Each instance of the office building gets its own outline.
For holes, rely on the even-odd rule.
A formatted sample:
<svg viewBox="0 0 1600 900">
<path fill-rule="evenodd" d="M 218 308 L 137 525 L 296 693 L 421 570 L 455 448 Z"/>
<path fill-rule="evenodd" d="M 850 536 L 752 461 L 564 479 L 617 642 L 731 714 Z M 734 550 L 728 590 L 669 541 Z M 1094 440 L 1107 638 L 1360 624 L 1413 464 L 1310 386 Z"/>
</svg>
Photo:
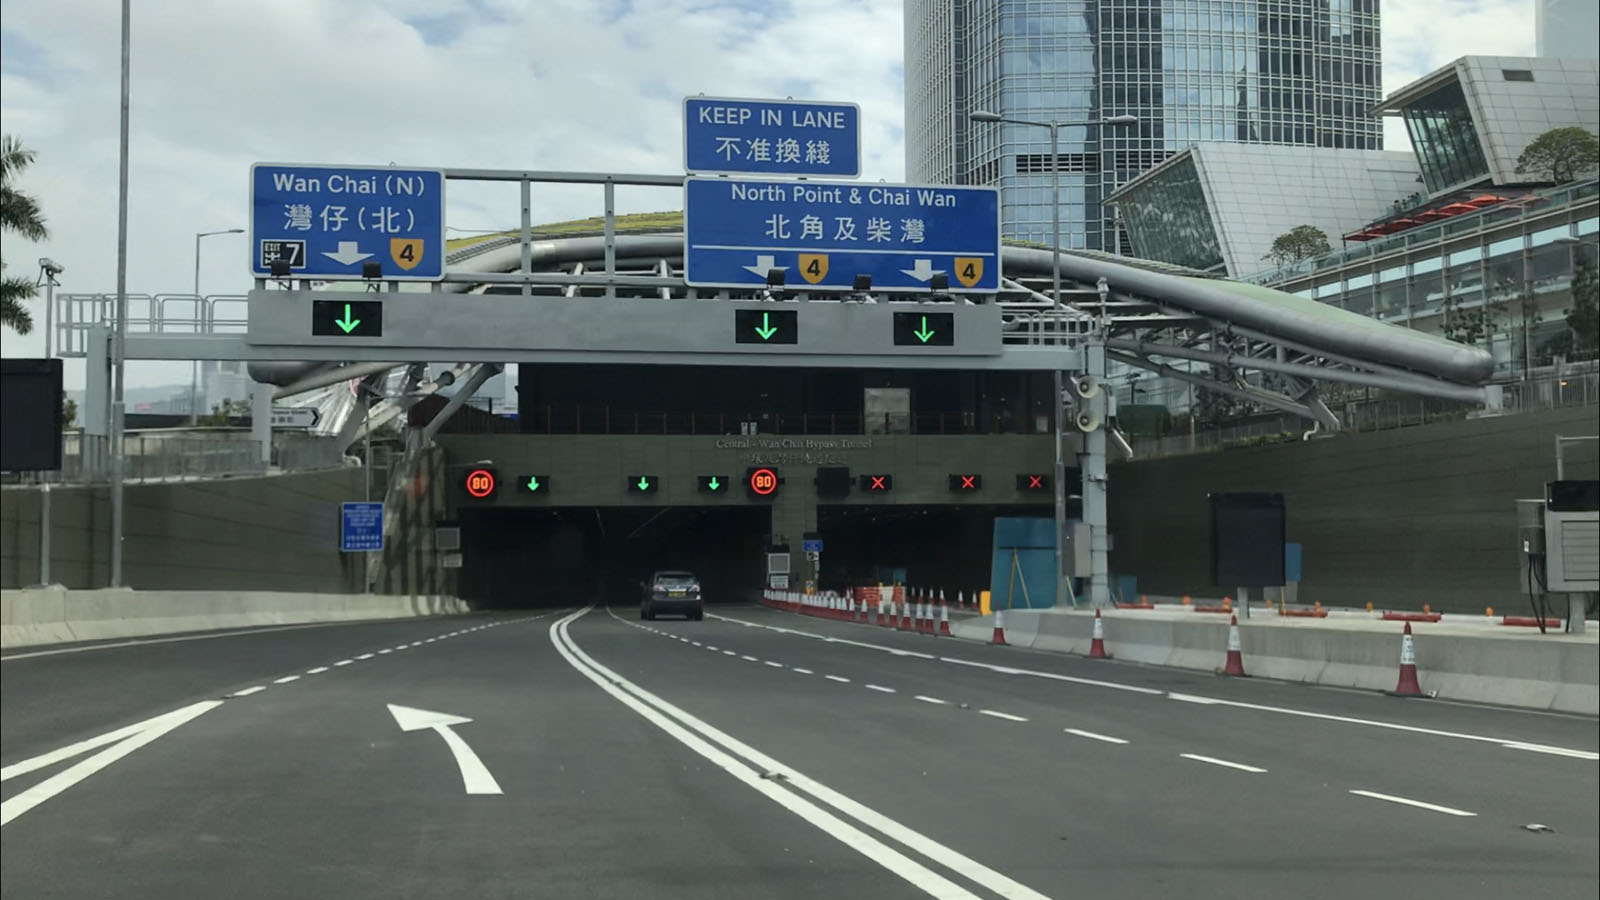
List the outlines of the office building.
<svg viewBox="0 0 1600 900">
<path fill-rule="evenodd" d="M 1116 224 L 1103 200 L 1116 188 L 1199 140 L 1381 150 L 1381 129 L 1369 112 L 1380 97 L 1380 50 L 1377 0 L 1165 0 L 906 0 L 905 23 L 907 172 L 909 181 L 998 185 L 1002 191 L 1004 236 L 1045 245 L 1052 239 L 1051 173 L 1061 174 L 1062 245 L 1071 248 L 1121 251 Z M 1063 126 L 1058 156 L 1050 159 L 1048 131 L 1026 125 L 970 123 L 967 116 L 980 109 L 1018 120 L 1080 122 L 1122 115 L 1137 116 L 1137 126 Z"/>
</svg>

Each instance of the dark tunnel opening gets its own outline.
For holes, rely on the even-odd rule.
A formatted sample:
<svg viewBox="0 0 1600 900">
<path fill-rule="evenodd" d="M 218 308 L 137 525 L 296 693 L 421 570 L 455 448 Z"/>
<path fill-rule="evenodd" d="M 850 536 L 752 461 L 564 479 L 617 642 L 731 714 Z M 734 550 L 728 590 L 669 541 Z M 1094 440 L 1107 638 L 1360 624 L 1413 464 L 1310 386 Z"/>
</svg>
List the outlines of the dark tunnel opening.
<svg viewBox="0 0 1600 900">
<path fill-rule="evenodd" d="M 830 589 L 894 581 L 903 574 L 905 585 L 946 591 L 950 600 L 958 590 L 969 592 L 988 587 L 994 520 L 998 517 L 1053 517 L 1051 506 L 986 506 L 964 505 L 894 506 L 835 505 L 818 508 L 819 532 L 824 541 L 819 587 Z M 1069 506 L 1069 515 L 1077 515 L 1076 503 Z"/>
<path fill-rule="evenodd" d="M 764 542 L 770 527 L 770 511 L 764 507 L 707 508 L 703 507 L 559 507 L 535 509 L 462 509 L 463 564 L 459 574 L 459 595 L 477 609 L 551 608 L 596 602 L 626 605 L 639 602 L 641 582 L 658 569 L 687 569 L 700 577 L 708 604 L 746 600 L 749 591 L 761 585 Z"/>
</svg>

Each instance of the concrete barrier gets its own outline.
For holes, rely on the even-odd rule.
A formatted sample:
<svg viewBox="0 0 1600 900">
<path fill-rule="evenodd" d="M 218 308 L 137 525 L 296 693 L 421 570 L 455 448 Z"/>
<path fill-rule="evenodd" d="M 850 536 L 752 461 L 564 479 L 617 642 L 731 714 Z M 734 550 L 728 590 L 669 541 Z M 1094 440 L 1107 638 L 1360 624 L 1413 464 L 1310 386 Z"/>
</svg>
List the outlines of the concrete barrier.
<svg viewBox="0 0 1600 900">
<path fill-rule="evenodd" d="M 0 646 L 6 649 L 75 641 L 108 640 L 223 629 L 309 623 L 407 618 L 468 612 L 467 605 L 458 598 L 435 595 L 326 594 L 249 591 L 137 591 L 129 589 L 77 590 L 41 588 L 0 591 Z"/>
<path fill-rule="evenodd" d="M 1512 634 L 1477 624 L 1413 623 L 1419 677 L 1423 690 L 1444 698 L 1600 716 L 1600 643 L 1594 635 Z M 1368 690 L 1394 690 L 1398 677 L 1401 631 L 1398 623 L 1261 616 L 1239 620 L 1245 670 L 1252 676 Z M 1105 646 L 1114 659 L 1204 671 L 1218 671 L 1224 665 L 1228 618 L 1180 613 L 1104 610 Z M 1008 643 L 1039 650 L 1087 655 L 1092 638 L 1092 611 L 1013 611 L 1004 614 Z M 951 623 L 957 637 L 987 642 L 994 628 L 992 615 Z"/>
</svg>

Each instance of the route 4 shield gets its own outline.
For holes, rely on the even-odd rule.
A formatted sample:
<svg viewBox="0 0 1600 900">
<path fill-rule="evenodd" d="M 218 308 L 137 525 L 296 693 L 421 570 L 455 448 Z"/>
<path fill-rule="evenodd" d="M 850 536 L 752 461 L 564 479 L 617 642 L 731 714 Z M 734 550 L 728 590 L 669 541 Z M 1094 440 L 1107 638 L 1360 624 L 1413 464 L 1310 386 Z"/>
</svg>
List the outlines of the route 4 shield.
<svg viewBox="0 0 1600 900">
<path fill-rule="evenodd" d="M 423 257 L 424 245 L 423 239 L 417 238 L 390 238 L 390 252 L 392 261 L 403 270 L 409 270 L 417 266 Z"/>
<path fill-rule="evenodd" d="M 807 282 L 813 284 L 819 283 L 826 277 L 828 270 L 828 256 L 824 254 L 814 254 L 800 253 L 798 257 L 798 264 L 802 278 Z"/>
<path fill-rule="evenodd" d="M 965 287 L 972 287 L 977 284 L 983 275 L 984 261 L 982 257 L 954 257 L 954 264 L 955 275 L 959 283 Z"/>
</svg>

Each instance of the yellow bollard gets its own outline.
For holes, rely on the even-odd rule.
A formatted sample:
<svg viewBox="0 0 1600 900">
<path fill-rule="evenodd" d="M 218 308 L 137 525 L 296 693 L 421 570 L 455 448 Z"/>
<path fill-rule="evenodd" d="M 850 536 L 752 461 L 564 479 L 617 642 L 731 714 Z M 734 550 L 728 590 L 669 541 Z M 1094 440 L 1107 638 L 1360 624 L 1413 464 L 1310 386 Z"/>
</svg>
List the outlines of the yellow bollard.
<svg viewBox="0 0 1600 900">
<path fill-rule="evenodd" d="M 981 615 L 989 615 L 991 612 L 991 594 L 989 590 L 984 590 L 979 592 L 979 609 Z"/>
</svg>

